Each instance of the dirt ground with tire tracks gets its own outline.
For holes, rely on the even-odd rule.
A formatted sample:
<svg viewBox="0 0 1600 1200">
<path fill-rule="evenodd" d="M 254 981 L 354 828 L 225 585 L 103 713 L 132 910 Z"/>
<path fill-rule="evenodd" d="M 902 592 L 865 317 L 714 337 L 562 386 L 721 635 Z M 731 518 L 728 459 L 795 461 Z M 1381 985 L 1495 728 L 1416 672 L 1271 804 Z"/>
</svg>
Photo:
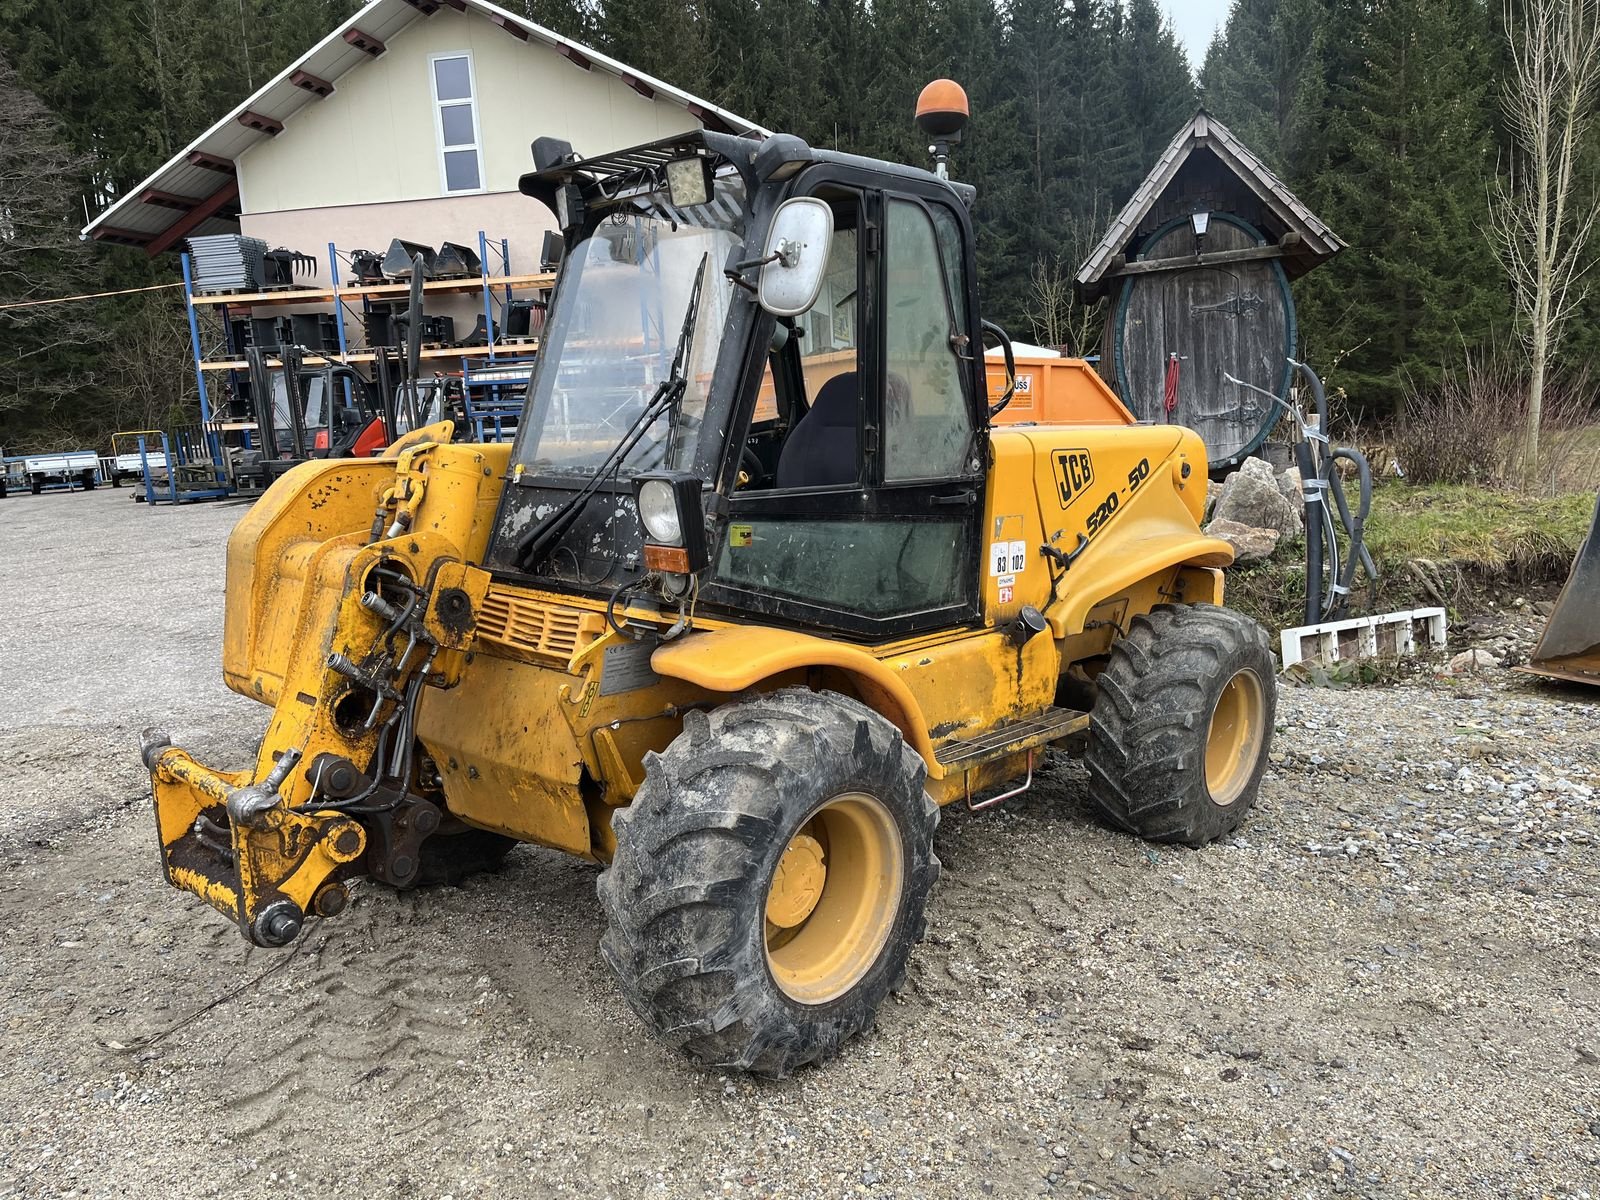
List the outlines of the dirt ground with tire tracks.
<svg viewBox="0 0 1600 1200">
<path fill-rule="evenodd" d="M 1027 798 L 983 815 L 948 811 L 935 844 L 945 867 L 904 992 L 839 1061 L 776 1084 L 705 1073 L 673 1058 L 645 1036 L 600 961 L 596 868 L 529 847 L 464 888 L 401 895 L 367 884 L 346 916 L 311 927 L 292 952 L 251 951 L 217 915 L 161 884 L 135 734 L 155 721 L 208 762 L 241 765 L 268 713 L 222 689 L 217 669 L 223 541 L 239 507 L 146 511 L 121 491 L 0 500 L 0 764 L 0 1196 L 344 1195 L 368 1197 L 877 1195 L 1600 1196 L 1600 695 L 1495 675 L 1346 690 L 1285 687 L 1263 803 L 1237 836 L 1201 852 L 1157 849 L 1105 830 L 1087 816 L 1082 766 L 1055 758 Z"/>
</svg>

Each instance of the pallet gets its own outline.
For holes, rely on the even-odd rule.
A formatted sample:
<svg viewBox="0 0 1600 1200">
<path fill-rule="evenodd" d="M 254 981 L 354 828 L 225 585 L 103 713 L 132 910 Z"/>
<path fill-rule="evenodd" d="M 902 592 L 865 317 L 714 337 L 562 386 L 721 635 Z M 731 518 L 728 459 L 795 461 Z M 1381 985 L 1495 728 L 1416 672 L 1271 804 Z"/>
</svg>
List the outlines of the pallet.
<svg viewBox="0 0 1600 1200">
<path fill-rule="evenodd" d="M 279 300 L 294 294 L 322 295 L 329 293 L 331 289 L 310 285 L 279 285 L 275 287 L 219 289 L 202 291 L 196 290 L 195 295 L 196 300 L 226 297 L 255 296 L 270 296 Z"/>
<path fill-rule="evenodd" d="M 1282 630 L 1280 636 L 1282 667 L 1286 670 L 1299 662 L 1315 662 L 1325 667 L 1350 660 L 1409 656 L 1421 649 L 1444 650 L 1447 638 L 1447 618 L 1444 608 L 1432 607 L 1359 617 Z"/>
</svg>

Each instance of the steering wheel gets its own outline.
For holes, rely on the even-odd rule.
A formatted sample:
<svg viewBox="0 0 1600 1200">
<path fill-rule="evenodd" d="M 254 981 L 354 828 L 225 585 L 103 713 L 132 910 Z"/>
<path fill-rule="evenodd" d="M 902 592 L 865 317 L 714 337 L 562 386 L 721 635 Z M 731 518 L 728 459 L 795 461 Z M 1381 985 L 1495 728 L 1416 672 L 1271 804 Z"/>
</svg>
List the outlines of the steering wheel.
<svg viewBox="0 0 1600 1200">
<path fill-rule="evenodd" d="M 759 457 L 751 446 L 747 442 L 742 448 L 740 458 L 740 469 L 747 477 L 746 482 L 736 486 L 748 486 L 761 480 L 765 474 L 765 469 Z"/>
</svg>

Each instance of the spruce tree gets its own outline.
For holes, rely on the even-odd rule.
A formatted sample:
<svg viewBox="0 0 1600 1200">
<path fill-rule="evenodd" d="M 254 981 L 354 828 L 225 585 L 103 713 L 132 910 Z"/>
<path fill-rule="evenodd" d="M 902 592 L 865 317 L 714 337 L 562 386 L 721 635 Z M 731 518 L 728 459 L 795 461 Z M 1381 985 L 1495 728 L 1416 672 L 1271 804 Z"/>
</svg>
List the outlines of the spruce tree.
<svg viewBox="0 0 1600 1200">
<path fill-rule="evenodd" d="M 1356 406 L 1385 412 L 1396 405 L 1408 380 L 1425 385 L 1466 350 L 1490 343 L 1504 311 L 1503 285 L 1483 233 L 1485 181 L 1494 170 L 1492 92 L 1486 69 L 1487 31 L 1485 11 L 1475 0 L 1378 0 L 1359 33 L 1361 67 L 1332 89 L 1329 127 L 1330 159 L 1313 190 L 1322 215 L 1351 247 L 1331 264 L 1307 276 L 1301 306 L 1303 345 L 1313 362 L 1340 365 L 1332 380 L 1346 388 Z"/>
</svg>

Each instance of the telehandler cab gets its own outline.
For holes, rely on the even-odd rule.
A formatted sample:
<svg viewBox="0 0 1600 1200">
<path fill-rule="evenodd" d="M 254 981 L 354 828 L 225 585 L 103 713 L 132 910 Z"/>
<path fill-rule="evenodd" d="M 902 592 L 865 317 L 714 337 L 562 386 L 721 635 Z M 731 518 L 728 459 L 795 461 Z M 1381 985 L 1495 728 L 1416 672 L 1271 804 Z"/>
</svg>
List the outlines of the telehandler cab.
<svg viewBox="0 0 1600 1200">
<path fill-rule="evenodd" d="M 792 135 L 755 140 L 701 131 L 586 160 L 543 138 L 521 189 L 557 214 L 568 252 L 514 446 L 449 444 L 448 425 L 414 430 L 378 459 L 305 462 L 277 480 L 229 541 L 223 673 L 231 688 L 274 707 L 253 768 L 208 769 L 153 729 L 144 737 L 167 880 L 225 912 L 257 946 L 289 944 L 310 915 L 335 916 L 361 874 L 399 888 L 493 867 L 518 840 L 562 849 L 601 863 L 602 953 L 652 1032 L 702 1063 L 777 1075 L 835 1054 L 901 980 L 939 869 L 932 838 L 944 803 L 982 808 L 1025 790 L 1046 747 L 1082 749 L 1094 802 L 1113 824 L 1154 840 L 1200 845 L 1234 829 L 1255 799 L 1274 721 L 1274 664 L 1264 630 L 1220 605 L 1230 546 L 1201 534 L 1207 455 L 1194 432 L 1127 421 L 1000 426 L 985 385 L 984 336 L 1010 351 L 1004 332 L 981 319 L 969 211 L 975 189 L 945 178 L 966 100 L 957 85 L 939 80 L 919 101 L 919 121 L 937 144 L 937 172 L 814 149 Z"/>
</svg>

